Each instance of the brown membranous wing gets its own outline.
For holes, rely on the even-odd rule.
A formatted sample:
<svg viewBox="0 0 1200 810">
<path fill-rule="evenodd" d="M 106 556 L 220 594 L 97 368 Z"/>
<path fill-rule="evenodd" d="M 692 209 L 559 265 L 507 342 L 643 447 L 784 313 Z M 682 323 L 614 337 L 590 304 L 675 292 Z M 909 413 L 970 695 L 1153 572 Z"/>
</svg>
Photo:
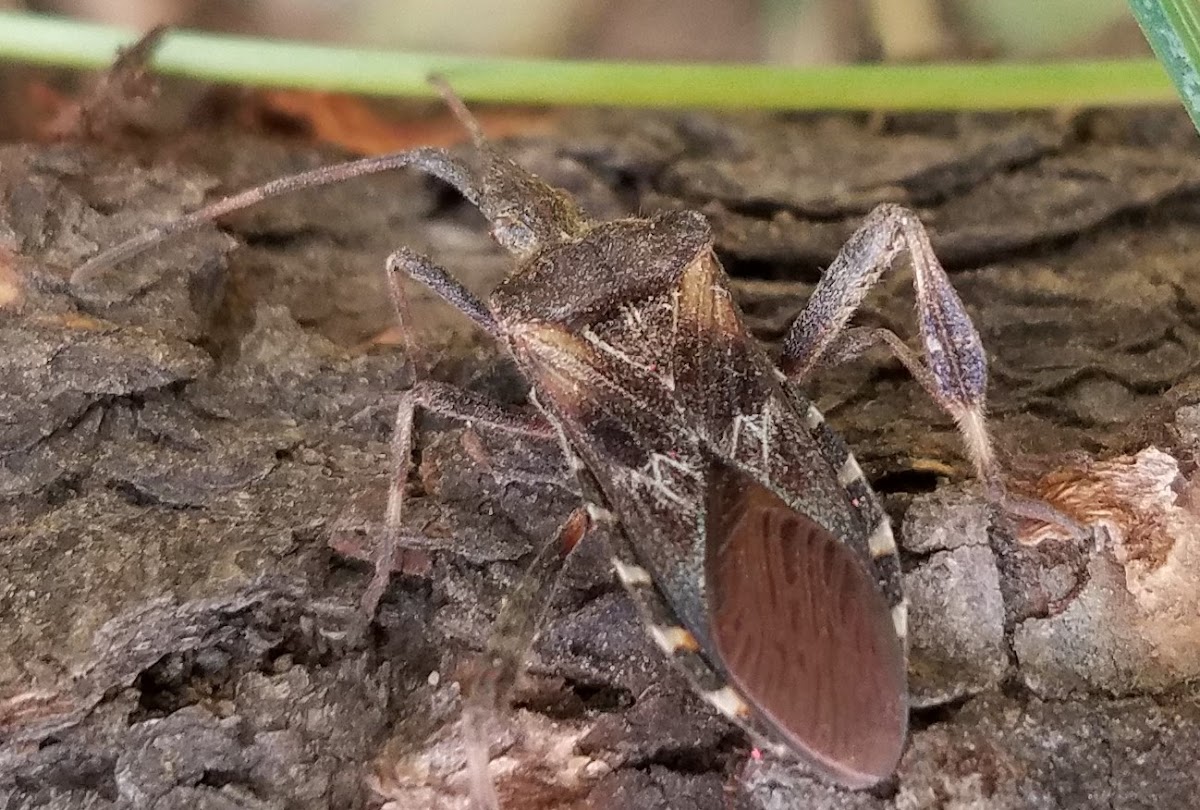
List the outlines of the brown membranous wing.
<svg viewBox="0 0 1200 810">
<path fill-rule="evenodd" d="M 710 637 L 732 683 L 795 749 L 808 755 L 821 767 L 848 785 L 871 785 L 894 771 L 902 749 L 907 725 L 904 655 L 889 616 L 889 607 L 860 558 L 828 531 L 734 467 L 714 461 L 708 473 L 706 579 L 709 599 Z"/>
</svg>

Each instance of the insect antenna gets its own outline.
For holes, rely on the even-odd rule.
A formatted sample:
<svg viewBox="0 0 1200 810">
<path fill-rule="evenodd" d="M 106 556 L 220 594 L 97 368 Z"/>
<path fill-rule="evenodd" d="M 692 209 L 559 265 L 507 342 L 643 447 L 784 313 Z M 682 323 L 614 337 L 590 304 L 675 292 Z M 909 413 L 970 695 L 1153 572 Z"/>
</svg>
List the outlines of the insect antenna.
<svg viewBox="0 0 1200 810">
<path fill-rule="evenodd" d="M 421 148 L 336 164 L 284 177 L 226 197 L 174 220 L 145 231 L 91 258 L 72 273 L 71 283 L 74 287 L 87 285 L 108 268 L 129 259 L 170 238 L 196 229 L 222 216 L 268 199 L 298 190 L 343 182 L 358 177 L 412 166 L 452 185 L 471 203 L 476 204 L 479 198 L 468 169 L 441 148 Z"/>
<path fill-rule="evenodd" d="M 444 102 L 458 121 L 469 133 L 473 143 L 478 148 L 486 148 L 488 142 L 478 121 L 462 99 L 442 76 L 435 74 L 428 78 L 429 83 L 436 89 Z"/>
</svg>

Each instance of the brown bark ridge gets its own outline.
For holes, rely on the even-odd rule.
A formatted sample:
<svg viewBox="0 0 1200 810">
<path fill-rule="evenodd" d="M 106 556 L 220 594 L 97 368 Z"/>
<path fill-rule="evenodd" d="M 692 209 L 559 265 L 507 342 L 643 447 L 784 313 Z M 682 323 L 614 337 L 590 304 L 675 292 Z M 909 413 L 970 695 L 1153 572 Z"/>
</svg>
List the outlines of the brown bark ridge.
<svg viewBox="0 0 1200 810">
<path fill-rule="evenodd" d="M 68 287 L 69 271 L 100 248 L 191 208 L 214 194 L 331 159 L 308 149 L 226 132 L 200 130 L 132 147 L 0 146 L 0 805 L 7 807 L 465 807 L 457 673 L 479 648 L 504 594 L 575 501 L 553 446 L 423 419 L 408 524 L 422 541 L 402 554 L 375 626 L 364 629 L 354 610 L 368 570 L 351 558 L 379 519 L 395 393 L 411 382 L 411 367 L 395 347 L 381 262 L 399 244 L 427 253 L 483 294 L 509 266 L 473 213 L 434 184 L 407 174 L 377 177 L 274 201 L 115 268 L 85 291 Z M 1200 547 L 1193 480 L 1200 425 L 1195 369 L 1200 345 L 1200 151 L 1182 113 L 1150 111 L 1071 116 L 735 117 L 612 112 L 574 115 L 561 135 L 510 143 L 516 158 L 605 218 L 686 206 L 706 212 L 750 323 L 765 339 L 778 338 L 839 246 L 873 204 L 890 200 L 917 208 L 979 327 L 992 362 L 991 419 L 1015 485 L 1102 529 L 1086 544 L 1032 526 L 997 527 L 967 473 L 953 426 L 890 359 L 875 356 L 821 373 L 810 393 L 850 443 L 901 527 L 911 619 L 914 732 L 894 782 L 865 795 L 830 789 L 791 767 L 750 757 L 745 740 L 694 697 L 643 636 L 631 607 L 608 573 L 603 542 L 585 543 L 569 566 L 512 713 L 489 730 L 497 788 L 509 807 L 680 808 L 1193 807 L 1200 788 L 1200 710 L 1192 684 L 1200 674 Z M 525 389 L 505 359 L 462 318 L 414 288 L 421 373 L 519 402 Z M 913 335 L 911 287 L 902 271 L 872 295 L 859 321 Z"/>
</svg>

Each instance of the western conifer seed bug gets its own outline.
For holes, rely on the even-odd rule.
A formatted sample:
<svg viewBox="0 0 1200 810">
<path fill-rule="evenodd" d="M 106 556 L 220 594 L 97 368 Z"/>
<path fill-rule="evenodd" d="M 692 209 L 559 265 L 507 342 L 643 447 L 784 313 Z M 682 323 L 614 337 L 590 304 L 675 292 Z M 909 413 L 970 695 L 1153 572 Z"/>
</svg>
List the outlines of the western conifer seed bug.
<svg viewBox="0 0 1200 810">
<path fill-rule="evenodd" d="M 548 186 L 492 148 L 459 98 L 439 83 L 446 101 L 474 140 L 474 156 L 463 160 L 442 149 L 424 148 L 313 170 L 234 195 L 104 252 L 75 271 L 71 283 L 83 286 L 108 267 L 168 237 L 274 195 L 401 167 L 415 167 L 453 186 L 487 217 L 494 239 L 514 256 L 516 266 L 484 303 L 431 260 L 401 247 L 386 260 L 398 317 L 405 316 L 405 284 L 412 278 L 426 285 L 499 342 L 531 383 L 531 408 L 513 409 L 434 381 L 418 381 L 401 395 L 392 440 L 395 468 L 375 570 L 361 603 L 371 616 L 386 586 L 399 540 L 417 407 L 519 434 L 556 438 L 578 477 L 584 500 L 508 601 L 493 633 L 480 705 L 504 700 L 535 632 L 539 586 L 560 562 L 559 546 L 572 546 L 600 521 L 613 526 L 615 572 L 639 608 L 651 637 L 708 701 L 771 752 L 800 759 L 834 782 L 856 789 L 873 785 L 894 772 L 907 735 L 906 605 L 891 524 L 850 451 L 796 386 L 820 363 L 841 362 L 875 345 L 886 345 L 957 424 L 991 501 L 1009 512 L 1060 523 L 1050 507 L 1006 495 L 985 425 L 986 362 L 979 337 L 913 212 L 892 204 L 876 207 L 842 249 L 789 329 L 776 363 L 746 330 L 703 215 L 687 211 L 605 222 L 588 221 L 566 194 Z M 923 360 L 890 331 L 846 327 L 864 295 L 902 253 L 913 267 Z M 488 784 L 475 785 L 483 803 L 494 804 Z"/>
</svg>

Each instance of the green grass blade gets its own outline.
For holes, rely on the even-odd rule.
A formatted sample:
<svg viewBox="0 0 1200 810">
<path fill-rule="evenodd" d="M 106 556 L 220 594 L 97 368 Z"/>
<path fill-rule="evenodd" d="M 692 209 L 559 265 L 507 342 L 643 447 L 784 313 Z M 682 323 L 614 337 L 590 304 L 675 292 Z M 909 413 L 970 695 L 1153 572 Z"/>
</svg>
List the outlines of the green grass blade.
<svg viewBox="0 0 1200 810">
<path fill-rule="evenodd" d="M 1129 0 L 1129 5 L 1155 53 L 1170 76 L 1196 128 L 1200 129 L 1200 9 L 1195 0 Z"/>
<path fill-rule="evenodd" d="M 347 48 L 179 31 L 167 34 L 152 63 L 161 73 L 222 82 L 382 95 L 433 96 L 425 77 L 440 72 L 467 100 L 559 104 L 760 109 L 1007 109 L 1155 103 L 1172 101 L 1171 86 L 1158 63 L 1151 60 L 1063 63 L 1042 65 L 992 64 L 794 68 L 753 65 L 670 64 L 479 58 Z M 138 34 L 124 29 L 24 13 L 0 12 L 0 58 L 76 68 L 100 68 L 110 64 L 118 47 L 132 43 Z"/>
</svg>

